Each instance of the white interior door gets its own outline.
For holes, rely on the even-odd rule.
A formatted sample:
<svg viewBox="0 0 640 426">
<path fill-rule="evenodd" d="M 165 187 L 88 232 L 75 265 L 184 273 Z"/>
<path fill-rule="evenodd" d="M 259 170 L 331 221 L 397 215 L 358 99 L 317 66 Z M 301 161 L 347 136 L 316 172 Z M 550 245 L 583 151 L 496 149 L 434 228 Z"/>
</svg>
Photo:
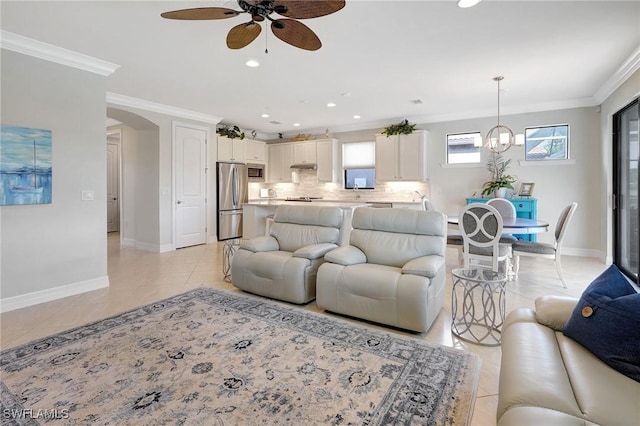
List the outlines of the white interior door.
<svg viewBox="0 0 640 426">
<path fill-rule="evenodd" d="M 107 192 L 106 196 L 107 200 L 107 232 L 119 232 L 119 145 L 116 143 L 107 142 L 107 151 L 106 155 L 107 171 Z"/>
<path fill-rule="evenodd" d="M 175 125 L 175 164 L 176 236 L 176 249 L 206 243 L 206 149 L 207 131 L 200 128 L 192 128 L 185 125 Z"/>
</svg>

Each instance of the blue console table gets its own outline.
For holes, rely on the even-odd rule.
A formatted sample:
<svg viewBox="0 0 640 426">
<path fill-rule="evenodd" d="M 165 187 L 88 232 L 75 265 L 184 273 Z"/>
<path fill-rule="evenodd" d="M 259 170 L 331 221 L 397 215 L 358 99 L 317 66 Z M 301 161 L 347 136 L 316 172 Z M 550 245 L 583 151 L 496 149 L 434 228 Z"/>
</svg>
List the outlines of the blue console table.
<svg viewBox="0 0 640 426">
<path fill-rule="evenodd" d="M 516 197 L 514 198 L 508 199 L 515 207 L 517 217 L 537 220 L 537 199 L 528 197 Z M 536 241 L 536 234 L 514 234 L 514 237 L 524 241 Z M 485 203 L 491 198 L 486 198 L 466 198 L 466 204 L 475 203 Z"/>
</svg>

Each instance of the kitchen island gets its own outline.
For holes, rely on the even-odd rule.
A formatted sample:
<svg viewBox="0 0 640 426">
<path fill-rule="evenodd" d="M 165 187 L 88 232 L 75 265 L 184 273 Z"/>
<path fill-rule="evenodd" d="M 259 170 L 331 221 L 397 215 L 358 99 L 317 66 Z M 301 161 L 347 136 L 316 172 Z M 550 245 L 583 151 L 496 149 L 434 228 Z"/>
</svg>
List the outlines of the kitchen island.
<svg viewBox="0 0 640 426">
<path fill-rule="evenodd" d="M 259 199 L 243 204 L 243 239 L 253 238 L 258 236 L 267 235 L 267 218 L 272 217 L 279 205 L 308 205 L 312 202 L 296 201 L 288 201 L 284 199 Z M 367 202 L 324 200 L 313 200 L 312 204 L 330 207 L 339 207 L 343 209 L 343 223 L 340 232 L 340 245 L 344 245 L 348 244 L 351 227 L 351 220 L 354 209 L 358 207 L 369 206 Z"/>
</svg>

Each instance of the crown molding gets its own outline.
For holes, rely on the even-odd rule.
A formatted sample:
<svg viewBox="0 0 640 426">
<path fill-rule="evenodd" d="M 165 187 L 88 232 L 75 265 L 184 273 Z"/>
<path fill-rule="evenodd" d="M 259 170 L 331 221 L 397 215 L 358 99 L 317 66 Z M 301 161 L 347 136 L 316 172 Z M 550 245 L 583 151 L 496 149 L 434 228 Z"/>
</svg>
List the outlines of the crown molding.
<svg viewBox="0 0 640 426">
<path fill-rule="evenodd" d="M 0 37 L 0 46 L 1 48 L 48 61 L 83 70 L 104 76 L 109 76 L 121 66 L 73 51 L 3 30 L 1 30 Z"/>
<path fill-rule="evenodd" d="M 202 123 L 215 124 L 219 123 L 223 118 L 194 111 L 179 108 L 167 105 L 145 100 L 128 96 L 110 92 L 107 92 L 106 97 L 107 103 L 115 105 L 130 107 L 180 118 L 197 121 Z"/>
<path fill-rule="evenodd" d="M 640 68 L 640 47 L 638 47 L 623 63 L 614 73 L 611 77 L 609 77 L 601 87 L 593 96 L 599 105 L 606 100 L 611 95 L 635 72 Z"/>
</svg>

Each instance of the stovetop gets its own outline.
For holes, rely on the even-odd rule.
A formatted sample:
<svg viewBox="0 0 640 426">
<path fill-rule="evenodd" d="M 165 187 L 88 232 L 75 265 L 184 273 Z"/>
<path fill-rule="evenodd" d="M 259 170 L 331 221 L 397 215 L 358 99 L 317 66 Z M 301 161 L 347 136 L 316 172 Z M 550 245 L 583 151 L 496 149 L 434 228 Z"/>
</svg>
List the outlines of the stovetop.
<svg viewBox="0 0 640 426">
<path fill-rule="evenodd" d="M 323 198 L 321 197 L 287 197 L 286 200 L 287 201 L 309 202 L 311 202 L 314 200 L 318 200 Z"/>
</svg>

